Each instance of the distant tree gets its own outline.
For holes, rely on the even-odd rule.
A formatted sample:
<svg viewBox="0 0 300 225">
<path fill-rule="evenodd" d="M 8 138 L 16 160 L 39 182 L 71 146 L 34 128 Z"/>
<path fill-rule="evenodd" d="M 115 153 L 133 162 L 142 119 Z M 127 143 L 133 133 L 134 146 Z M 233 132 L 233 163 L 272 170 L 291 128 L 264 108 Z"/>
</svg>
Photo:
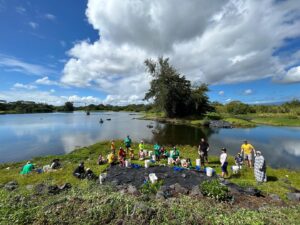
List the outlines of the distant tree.
<svg viewBox="0 0 300 225">
<path fill-rule="evenodd" d="M 73 112 L 74 111 L 74 107 L 72 102 L 65 102 L 63 109 L 63 111 L 69 112 Z"/>
<path fill-rule="evenodd" d="M 208 105 L 209 103 L 208 98 L 205 93 L 208 91 L 207 85 L 202 85 L 199 87 L 192 89 L 191 84 L 184 76 L 180 75 L 177 71 L 173 66 L 169 64 L 169 59 L 161 57 L 156 61 L 149 59 L 146 60 L 145 63 L 147 70 L 154 79 L 150 82 L 150 88 L 146 94 L 144 100 L 150 100 L 150 99 L 154 101 L 154 106 L 158 109 L 165 112 L 167 117 L 180 117 L 188 115 L 195 113 L 201 114 L 205 112 L 209 108 Z"/>
<path fill-rule="evenodd" d="M 239 101 L 233 101 L 227 104 L 226 105 L 226 111 L 229 113 L 237 115 L 238 114 L 244 114 L 251 113 L 255 112 L 254 108 L 253 108 L 249 105 L 241 102 Z"/>
</svg>

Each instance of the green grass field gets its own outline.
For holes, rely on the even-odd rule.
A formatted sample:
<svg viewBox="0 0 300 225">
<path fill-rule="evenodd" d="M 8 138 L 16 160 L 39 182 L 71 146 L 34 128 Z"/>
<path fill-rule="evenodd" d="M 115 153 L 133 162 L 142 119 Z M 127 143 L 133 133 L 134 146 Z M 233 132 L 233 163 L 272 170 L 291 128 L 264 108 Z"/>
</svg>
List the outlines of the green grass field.
<svg viewBox="0 0 300 225">
<path fill-rule="evenodd" d="M 15 179 L 19 184 L 19 188 L 12 193 L 0 188 L 0 224 L 115 224 L 123 222 L 127 224 L 223 224 L 297 224 L 299 218 L 300 204 L 288 204 L 283 207 L 267 205 L 261 210 L 243 209 L 237 208 L 227 203 L 221 203 L 212 199 L 206 198 L 199 201 L 188 196 L 183 196 L 175 200 L 159 201 L 146 196 L 136 197 L 115 192 L 111 187 L 99 186 L 92 181 L 75 179 L 72 174 L 75 167 L 82 161 L 97 174 L 105 170 L 107 165 L 98 166 L 96 162 L 99 154 L 109 154 L 110 142 L 101 142 L 87 147 L 78 149 L 67 155 L 39 157 L 32 160 L 38 168 L 50 163 L 52 159 L 59 158 L 63 165 L 63 169 L 53 172 L 39 174 L 19 175 L 21 168 L 26 162 L 0 164 L 0 184 L 4 184 Z M 229 181 L 245 186 L 251 185 L 260 189 L 266 195 L 273 193 L 278 194 L 285 202 L 288 191 L 287 182 L 295 188 L 300 189 L 300 171 L 294 171 L 283 169 L 277 169 L 267 168 L 269 182 L 257 186 L 253 174 L 253 170 L 244 168 L 239 175 L 231 175 Z M 31 190 L 27 190 L 26 185 L 35 185 L 41 183 L 60 185 L 67 182 L 72 183 L 71 191 L 55 195 L 46 195 L 35 196 Z M 178 146 L 182 158 L 191 158 L 194 164 L 197 157 L 196 147 L 186 146 Z M 220 173 L 218 156 L 209 156 L 210 166 Z M 120 141 L 116 141 L 117 148 L 124 144 Z M 137 154 L 137 143 L 133 143 L 133 148 Z M 233 157 L 229 157 L 229 164 L 233 165 Z M 153 149 L 152 145 L 146 145 L 147 149 Z M 132 161 L 135 163 L 144 164 L 140 161 Z M 159 163 L 167 164 L 165 160 Z"/>
</svg>

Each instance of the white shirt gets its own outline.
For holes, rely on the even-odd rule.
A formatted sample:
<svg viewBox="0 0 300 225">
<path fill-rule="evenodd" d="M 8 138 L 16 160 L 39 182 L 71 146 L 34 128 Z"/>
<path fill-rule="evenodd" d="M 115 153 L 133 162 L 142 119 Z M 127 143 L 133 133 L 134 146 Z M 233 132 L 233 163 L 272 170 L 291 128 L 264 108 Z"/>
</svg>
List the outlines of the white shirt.
<svg viewBox="0 0 300 225">
<path fill-rule="evenodd" d="M 227 163 L 227 154 L 226 153 L 222 153 L 220 156 L 220 161 L 222 166 L 226 161 Z"/>
</svg>

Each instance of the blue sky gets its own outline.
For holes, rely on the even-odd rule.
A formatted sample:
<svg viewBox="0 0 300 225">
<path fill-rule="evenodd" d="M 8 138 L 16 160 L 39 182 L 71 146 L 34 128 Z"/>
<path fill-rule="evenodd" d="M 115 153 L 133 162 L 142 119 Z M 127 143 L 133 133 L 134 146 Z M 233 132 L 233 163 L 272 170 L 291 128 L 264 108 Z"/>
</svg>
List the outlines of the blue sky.
<svg viewBox="0 0 300 225">
<path fill-rule="evenodd" d="M 151 79 L 145 72 L 143 62 L 146 58 L 169 57 L 172 64 L 189 79 L 193 82 L 207 82 L 210 86 L 210 100 L 225 103 L 235 100 L 239 100 L 249 103 L 267 103 L 287 101 L 296 98 L 300 99 L 300 13 L 300 7 L 296 0 L 280 1 L 224 1 L 215 0 L 208 3 L 197 1 L 166 1 L 163 5 L 160 0 L 135 2 L 128 0 L 83 0 L 79 1 L 69 0 L 0 0 L 0 99 L 11 101 L 20 100 L 29 100 L 59 105 L 67 101 L 74 101 L 78 104 L 91 103 L 117 104 L 142 103 L 142 99 Z"/>
</svg>

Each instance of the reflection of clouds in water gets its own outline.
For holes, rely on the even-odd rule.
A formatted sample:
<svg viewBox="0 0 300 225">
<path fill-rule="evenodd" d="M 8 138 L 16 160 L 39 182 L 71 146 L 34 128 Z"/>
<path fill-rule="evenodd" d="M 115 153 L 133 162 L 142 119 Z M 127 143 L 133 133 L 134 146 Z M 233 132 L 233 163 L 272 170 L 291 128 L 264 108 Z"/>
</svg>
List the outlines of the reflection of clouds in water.
<svg viewBox="0 0 300 225">
<path fill-rule="evenodd" d="M 280 143 L 280 144 L 284 150 L 290 154 L 295 156 L 300 157 L 300 140 L 282 140 Z"/>
<path fill-rule="evenodd" d="M 76 146 L 84 146 L 89 145 L 95 142 L 94 141 L 90 136 L 91 136 L 90 134 L 86 134 L 78 133 L 79 134 L 75 134 L 65 135 L 61 136 L 61 140 L 63 147 L 63 149 L 65 153 L 69 153 L 69 152 L 73 151 Z"/>
</svg>

